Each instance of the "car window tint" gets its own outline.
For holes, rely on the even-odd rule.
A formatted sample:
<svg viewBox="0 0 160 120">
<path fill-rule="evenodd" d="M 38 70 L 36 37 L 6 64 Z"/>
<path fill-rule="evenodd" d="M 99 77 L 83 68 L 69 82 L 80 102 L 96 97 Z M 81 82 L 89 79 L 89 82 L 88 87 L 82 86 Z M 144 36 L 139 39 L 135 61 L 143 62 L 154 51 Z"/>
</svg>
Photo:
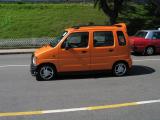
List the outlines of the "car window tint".
<svg viewBox="0 0 160 120">
<path fill-rule="evenodd" d="M 77 33 L 73 33 L 69 35 L 69 36 L 62 45 L 62 48 L 64 48 L 66 44 L 66 43 L 72 45 L 72 48 L 83 48 L 88 46 L 89 34 L 88 32 L 75 32 Z"/>
<path fill-rule="evenodd" d="M 109 46 L 113 46 L 114 45 L 114 41 L 113 32 L 109 31 L 96 31 L 98 32 L 94 32 L 94 47 L 98 47 Z"/>
<path fill-rule="evenodd" d="M 120 46 L 125 46 L 126 44 L 126 40 L 124 35 L 122 31 L 117 31 L 118 42 Z"/>
<path fill-rule="evenodd" d="M 145 38 L 148 32 L 140 31 L 139 31 L 133 36 Z"/>
<path fill-rule="evenodd" d="M 160 32 L 154 32 L 153 35 L 152 39 L 160 39 Z"/>
</svg>

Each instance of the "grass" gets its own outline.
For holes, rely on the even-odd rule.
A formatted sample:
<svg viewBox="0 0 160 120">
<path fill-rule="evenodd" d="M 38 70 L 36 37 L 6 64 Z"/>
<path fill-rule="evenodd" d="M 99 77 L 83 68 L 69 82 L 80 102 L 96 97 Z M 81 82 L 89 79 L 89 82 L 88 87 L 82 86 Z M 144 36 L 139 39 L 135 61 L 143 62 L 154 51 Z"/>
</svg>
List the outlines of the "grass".
<svg viewBox="0 0 160 120">
<path fill-rule="evenodd" d="M 29 4 L 0 4 L 0 38 L 23 38 L 44 37 L 50 37 L 55 36 L 65 29 L 65 28 L 70 27 L 74 25 L 81 24 L 88 24 L 86 23 L 92 22 L 96 24 L 104 24 L 105 19 L 105 15 L 99 10 L 94 8 L 92 4 L 82 4 L 78 3 L 68 4 L 47 4 L 43 3 L 37 4 L 31 4 L 27 3 Z"/>
<path fill-rule="evenodd" d="M 106 18 L 102 11 L 98 10 L 96 7 L 96 10 L 90 2 L 90 4 L 74 3 L 67 4 L 63 3 L 59 4 L 49 4 L 45 3 L 31 4 L 27 3 L 15 4 L 2 4 L 1 2 L 0 7 L 0 39 L 3 38 L 18 38 L 51 37 L 56 36 L 66 28 L 69 27 L 76 25 L 83 24 L 87 24 L 90 22 L 92 22 L 96 24 L 105 24 Z M 160 17 L 156 18 L 152 16 L 154 11 L 152 13 L 148 12 L 149 7 L 143 4 L 138 4 L 130 2 L 123 8 L 123 9 L 120 15 L 119 14 L 118 22 L 123 22 L 127 23 L 128 28 L 128 32 L 130 35 L 134 34 L 137 30 L 144 29 L 149 29 L 153 28 L 159 24 L 160 18 Z"/>
</svg>

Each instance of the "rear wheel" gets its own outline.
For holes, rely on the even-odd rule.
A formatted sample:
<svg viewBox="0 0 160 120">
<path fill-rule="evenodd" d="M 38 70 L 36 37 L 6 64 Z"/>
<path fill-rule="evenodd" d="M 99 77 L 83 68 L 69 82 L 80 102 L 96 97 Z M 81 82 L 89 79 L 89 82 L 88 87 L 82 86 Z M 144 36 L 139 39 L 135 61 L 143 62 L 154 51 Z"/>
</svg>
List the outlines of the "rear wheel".
<svg viewBox="0 0 160 120">
<path fill-rule="evenodd" d="M 46 65 L 43 65 L 39 67 L 37 72 L 38 72 L 37 76 L 36 77 L 37 80 L 54 80 L 56 76 L 56 71 L 54 67 L 48 64 L 44 64 Z"/>
<path fill-rule="evenodd" d="M 151 47 L 147 47 L 145 50 L 145 55 L 152 55 L 156 52 L 155 51 L 154 47 L 150 46 Z"/>
<path fill-rule="evenodd" d="M 112 72 L 114 76 L 124 76 L 128 71 L 128 65 L 126 63 L 122 62 L 119 62 L 115 64 L 112 69 Z"/>
</svg>

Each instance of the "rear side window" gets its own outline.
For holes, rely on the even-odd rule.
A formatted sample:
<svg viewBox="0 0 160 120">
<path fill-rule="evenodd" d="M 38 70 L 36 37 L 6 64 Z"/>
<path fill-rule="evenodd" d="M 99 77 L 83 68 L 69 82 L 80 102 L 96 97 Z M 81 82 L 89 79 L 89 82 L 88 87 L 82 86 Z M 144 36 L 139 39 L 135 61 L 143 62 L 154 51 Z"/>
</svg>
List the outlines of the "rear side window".
<svg viewBox="0 0 160 120">
<path fill-rule="evenodd" d="M 98 32 L 94 32 L 94 47 L 100 47 L 109 46 L 113 46 L 114 45 L 114 41 L 113 32 L 109 31 L 96 31 Z"/>
<path fill-rule="evenodd" d="M 120 46 L 125 46 L 126 44 L 126 40 L 124 35 L 122 31 L 117 31 L 118 42 Z"/>
<path fill-rule="evenodd" d="M 160 39 L 160 32 L 154 32 L 153 35 L 153 37 L 151 38 L 156 39 Z"/>
<path fill-rule="evenodd" d="M 139 31 L 133 36 L 145 38 L 148 32 L 140 31 Z"/>
</svg>

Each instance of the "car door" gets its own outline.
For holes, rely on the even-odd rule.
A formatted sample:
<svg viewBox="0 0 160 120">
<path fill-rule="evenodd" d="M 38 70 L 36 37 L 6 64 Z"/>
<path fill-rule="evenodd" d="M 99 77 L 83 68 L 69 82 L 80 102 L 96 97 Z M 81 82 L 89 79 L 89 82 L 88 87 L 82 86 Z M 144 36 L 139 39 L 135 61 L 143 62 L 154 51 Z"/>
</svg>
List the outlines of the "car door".
<svg viewBox="0 0 160 120">
<path fill-rule="evenodd" d="M 160 32 L 154 32 L 152 37 L 154 44 L 155 48 L 156 46 L 156 51 L 160 52 Z"/>
<path fill-rule="evenodd" d="M 90 60 L 90 56 L 89 43 L 89 32 L 74 32 L 76 33 L 71 33 L 67 38 L 62 44 L 59 50 L 58 59 L 59 57 L 59 68 L 60 72 L 79 71 L 85 71 L 91 69 L 89 68 Z"/>
<path fill-rule="evenodd" d="M 111 69 L 112 65 L 112 62 L 113 64 L 115 57 L 113 56 L 116 56 L 116 52 L 114 39 L 115 39 L 113 34 L 115 34 L 111 31 L 94 31 L 92 37 L 93 35 L 93 47 L 91 53 L 91 68 L 92 70 L 96 70 Z"/>
</svg>

